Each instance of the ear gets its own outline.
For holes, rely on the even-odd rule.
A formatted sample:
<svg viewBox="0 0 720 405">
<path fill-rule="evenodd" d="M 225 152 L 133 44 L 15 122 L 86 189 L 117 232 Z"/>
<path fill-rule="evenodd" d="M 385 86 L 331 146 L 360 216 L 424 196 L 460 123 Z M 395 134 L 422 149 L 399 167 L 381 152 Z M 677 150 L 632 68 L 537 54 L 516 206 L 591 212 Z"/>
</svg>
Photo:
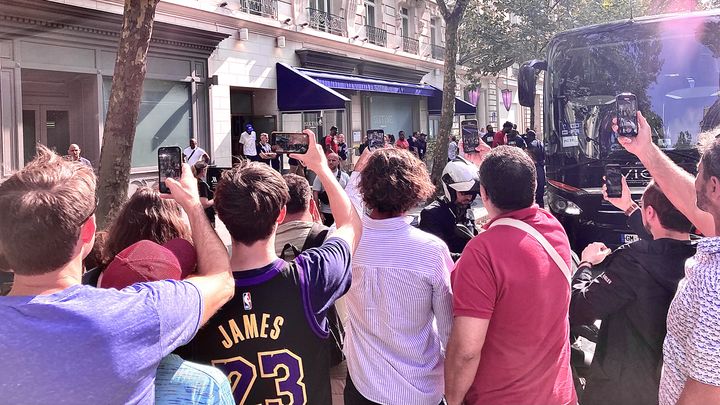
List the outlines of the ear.
<svg viewBox="0 0 720 405">
<path fill-rule="evenodd" d="M 483 202 L 484 202 L 488 200 L 487 193 L 483 185 L 480 185 L 480 195 Z"/>
<path fill-rule="evenodd" d="M 313 219 L 313 221 L 318 223 L 322 223 L 322 219 L 319 210 L 315 201 L 312 197 L 309 202 L 309 210 Z"/>
<path fill-rule="evenodd" d="M 80 237 L 83 244 L 87 244 L 92 242 L 95 236 L 96 228 L 96 220 L 95 215 L 92 215 L 81 227 Z"/>
<path fill-rule="evenodd" d="M 287 214 L 287 210 L 286 206 L 283 206 L 275 222 L 279 224 L 283 222 Z"/>
<path fill-rule="evenodd" d="M 642 213 L 645 218 L 646 221 L 648 221 L 657 219 L 657 214 L 652 206 L 644 206 L 642 209 Z"/>
<path fill-rule="evenodd" d="M 719 178 L 715 176 L 710 176 L 708 183 L 707 181 L 708 186 L 708 190 L 712 201 L 720 201 L 720 180 Z"/>
</svg>

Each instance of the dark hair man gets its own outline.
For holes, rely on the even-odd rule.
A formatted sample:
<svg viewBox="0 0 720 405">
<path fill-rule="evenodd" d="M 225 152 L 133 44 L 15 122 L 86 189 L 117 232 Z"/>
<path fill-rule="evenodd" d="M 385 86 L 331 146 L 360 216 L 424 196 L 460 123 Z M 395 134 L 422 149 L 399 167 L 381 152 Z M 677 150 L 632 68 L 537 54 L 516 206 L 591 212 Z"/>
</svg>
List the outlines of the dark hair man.
<svg viewBox="0 0 720 405">
<path fill-rule="evenodd" d="M 353 284 L 345 299 L 348 307 L 347 332 L 345 347 L 349 374 L 345 390 L 345 405 L 393 404 L 434 405 L 441 403 L 443 392 L 442 362 L 443 354 L 452 321 L 452 294 L 450 288 L 450 270 L 453 264 L 447 246 L 437 237 L 414 228 L 404 221 L 406 212 L 431 195 L 434 189 L 425 165 L 408 151 L 394 148 L 365 151 L 358 161 L 346 191 L 359 212 L 363 213 L 363 237 L 353 260 Z M 413 246 L 411 255 L 404 251 L 403 246 Z"/>
<path fill-rule="evenodd" d="M 492 145 L 494 140 L 495 131 L 492 125 L 489 124 L 486 126 L 486 130 L 485 141 L 488 145 Z"/>
<path fill-rule="evenodd" d="M 570 366 L 569 326 L 567 316 L 570 299 L 569 270 L 571 260 L 569 243 L 563 227 L 550 213 L 534 205 L 535 169 L 532 160 L 520 148 L 501 146 L 490 151 L 484 158 L 480 167 L 480 195 L 491 219 L 485 230 L 468 243 L 452 274 L 454 321 L 445 363 L 445 389 L 449 405 L 489 403 L 516 404 L 574 404 L 576 400 Z"/>
<path fill-rule="evenodd" d="M 471 205 L 479 193 L 479 178 L 477 166 L 459 157 L 445 165 L 441 179 L 444 193 L 421 211 L 418 228 L 422 230 L 435 235 L 446 243 L 454 259 L 457 260 L 468 242 L 478 233 L 475 224 L 475 220 Z"/>
<path fill-rule="evenodd" d="M 184 152 L 185 159 L 187 163 L 191 166 L 195 165 L 198 161 L 202 161 L 207 164 L 210 163 L 210 158 L 205 150 L 198 146 L 196 138 L 191 138 L 189 142 L 189 147 L 185 148 Z"/>
<path fill-rule="evenodd" d="M 703 152 L 696 179 L 676 164 L 652 142 L 650 126 L 642 113 L 638 112 L 638 134 L 636 138 L 619 137 L 618 141 L 630 152 L 636 155 L 665 193 L 669 201 L 695 225 L 706 237 L 698 243 L 695 258 L 687 269 L 685 281 L 681 283 L 668 311 L 666 336 L 663 347 L 663 368 L 658 397 L 660 405 L 696 403 L 706 404 L 717 403 L 720 396 L 720 307 L 720 238 L 716 237 L 720 224 L 720 141 L 715 137 L 720 134 L 718 129 L 697 138 L 713 139 Z M 617 125 L 612 127 L 617 133 Z"/>
<path fill-rule="evenodd" d="M 416 143 L 417 151 L 417 155 L 420 160 L 423 161 L 427 150 L 427 134 L 423 133 L 420 133 L 418 138 L 417 139 Z"/>
<path fill-rule="evenodd" d="M 496 146 L 506 145 L 507 143 L 508 134 L 512 131 L 513 127 L 513 123 L 507 121 L 503 124 L 503 128 L 495 133 L 491 146 L 493 148 L 498 147 Z"/>
<path fill-rule="evenodd" d="M 527 142 L 527 147 L 526 151 L 533 161 L 535 165 L 536 171 L 537 186 L 535 196 L 535 202 L 542 208 L 544 208 L 544 194 L 546 182 L 545 167 L 544 168 L 545 160 L 545 153 L 543 143 L 535 137 L 537 136 L 534 130 L 528 130 L 526 134 Z"/>
<path fill-rule="evenodd" d="M 43 147 L 38 147 L 38 157 L 0 185 L 0 250 L 15 274 L 14 284 L 8 296 L 0 298 L 0 346 L 3 350 L 3 365 L 0 369 L 0 390 L 3 402 L 28 404 L 49 403 L 152 403 L 154 396 L 154 381 L 157 367 L 161 360 L 178 346 L 187 343 L 198 330 L 233 294 L 233 284 L 225 248 L 208 222 L 199 200 L 196 182 L 186 164 L 179 182 L 169 178 L 166 182 L 175 200 L 186 210 L 191 226 L 194 245 L 199 246 L 197 274 L 183 281 L 162 281 L 135 284 L 122 290 L 102 289 L 81 285 L 82 260 L 92 249 L 95 231 L 95 176 L 89 167 L 68 162 Z"/>
<path fill-rule="evenodd" d="M 232 256 L 230 261 L 235 281 L 236 294 L 179 354 L 189 360 L 211 363 L 235 378 L 232 385 L 237 403 L 279 402 L 291 395 L 294 403 L 331 404 L 330 390 L 327 310 L 350 286 L 350 260 L 361 233 L 360 219 L 327 165 L 325 155 L 313 132 L 305 130 L 311 141 L 308 154 L 291 156 L 302 161 L 323 183 L 336 219 L 337 230 L 321 247 L 304 251 L 291 262 L 282 261 L 275 253 L 275 238 L 277 226 L 287 216 L 288 187 L 281 175 L 265 164 L 245 162 L 224 173 L 216 188 L 215 205 L 219 217 L 226 226 L 232 239 Z"/>
<path fill-rule="evenodd" d="M 336 138 L 338 130 L 336 126 L 332 126 L 328 134 L 324 139 L 324 151 L 326 155 L 333 153 L 338 154 L 338 144 Z"/>
<path fill-rule="evenodd" d="M 582 253 L 582 261 L 573 279 L 573 293 L 570 309 L 570 325 L 593 324 L 597 318 L 602 321 L 590 375 L 581 399 L 582 405 L 603 404 L 658 404 L 659 372 L 662 361 L 662 343 L 665 336 L 667 312 L 680 280 L 684 277 L 684 262 L 695 253 L 695 246 L 689 241 L 690 221 L 673 206 L 655 183 L 650 183 L 642 197 L 640 210 L 645 227 L 652 235 L 652 240 L 641 240 L 622 247 L 612 253 L 603 243 L 592 243 Z M 620 200 L 631 201 L 629 189 L 625 188 Z M 607 199 L 614 204 L 616 199 Z"/>
<path fill-rule="evenodd" d="M 257 147 L 257 136 L 253 126 L 250 122 L 245 125 L 245 130 L 240 136 L 239 142 L 241 145 L 240 152 L 242 156 L 251 161 L 259 161 L 259 157 Z"/>
</svg>

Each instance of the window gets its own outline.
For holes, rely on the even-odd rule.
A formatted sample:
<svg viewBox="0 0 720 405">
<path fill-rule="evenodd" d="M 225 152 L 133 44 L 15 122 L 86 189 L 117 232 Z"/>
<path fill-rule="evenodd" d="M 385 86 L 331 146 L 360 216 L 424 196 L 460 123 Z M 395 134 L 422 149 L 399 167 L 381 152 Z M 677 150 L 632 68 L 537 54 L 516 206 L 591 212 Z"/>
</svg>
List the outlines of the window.
<svg viewBox="0 0 720 405">
<path fill-rule="evenodd" d="M 375 27 L 375 1 L 373 0 L 365 0 L 366 21 L 366 25 L 368 26 Z"/>
<path fill-rule="evenodd" d="M 409 30 L 409 18 L 408 9 L 406 8 L 401 8 L 402 28 L 401 36 L 406 37 L 410 37 L 411 35 L 410 31 Z"/>
<path fill-rule="evenodd" d="M 436 41 L 437 35 L 437 18 L 432 18 L 430 22 L 430 42 L 432 46 L 436 46 L 437 45 Z"/>
<path fill-rule="evenodd" d="M 143 87 L 143 91 L 132 154 L 132 167 L 153 167 L 157 165 L 157 149 L 161 146 L 179 146 L 184 149 L 187 145 L 192 133 L 192 107 L 190 93 L 190 83 L 158 80 L 145 79 Z M 108 106 L 112 77 L 103 77 L 103 84 L 104 102 L 106 115 Z"/>
<path fill-rule="evenodd" d="M 327 13 L 331 13 L 330 0 L 310 0 L 310 7 L 313 9 L 323 12 Z"/>
</svg>

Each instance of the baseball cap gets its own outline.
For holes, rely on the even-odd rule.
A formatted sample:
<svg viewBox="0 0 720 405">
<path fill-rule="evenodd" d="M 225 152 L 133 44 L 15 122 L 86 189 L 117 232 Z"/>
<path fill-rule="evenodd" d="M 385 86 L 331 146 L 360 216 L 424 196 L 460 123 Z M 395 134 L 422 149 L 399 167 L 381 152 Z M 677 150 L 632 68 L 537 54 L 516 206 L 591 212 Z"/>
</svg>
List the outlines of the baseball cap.
<svg viewBox="0 0 720 405">
<path fill-rule="evenodd" d="M 168 279 L 181 280 L 188 276 L 194 271 L 197 260 L 195 249 L 189 241 L 181 238 L 175 238 L 161 245 L 148 240 L 141 240 L 121 251 L 110 263 L 103 272 L 98 287 L 103 288 L 114 288 L 121 289 L 139 282 L 148 282 Z"/>
</svg>

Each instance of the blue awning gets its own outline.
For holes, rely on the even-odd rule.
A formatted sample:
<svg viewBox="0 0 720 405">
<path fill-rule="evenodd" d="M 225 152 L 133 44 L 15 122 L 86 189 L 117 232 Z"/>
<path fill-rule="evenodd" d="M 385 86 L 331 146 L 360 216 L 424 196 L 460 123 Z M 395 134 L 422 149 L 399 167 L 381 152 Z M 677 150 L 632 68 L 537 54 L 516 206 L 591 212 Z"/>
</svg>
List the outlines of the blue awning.
<svg viewBox="0 0 720 405">
<path fill-rule="evenodd" d="M 334 109 L 342 109 L 346 108 L 346 103 L 351 100 L 302 72 L 283 63 L 276 63 L 277 79 L 277 102 L 279 111 L 296 111 L 311 110 Z"/>
<path fill-rule="evenodd" d="M 428 99 L 428 113 L 431 115 L 440 115 L 442 108 L 442 100 L 443 94 L 442 90 L 432 87 L 437 92 Z M 476 115 L 476 107 L 462 99 L 455 97 L 455 115 Z"/>
<path fill-rule="evenodd" d="M 297 69 L 297 70 L 330 88 L 337 89 L 396 94 L 405 95 L 430 97 L 434 95 L 437 89 L 429 85 L 399 82 L 348 75 L 317 71 L 305 69 Z"/>
</svg>

